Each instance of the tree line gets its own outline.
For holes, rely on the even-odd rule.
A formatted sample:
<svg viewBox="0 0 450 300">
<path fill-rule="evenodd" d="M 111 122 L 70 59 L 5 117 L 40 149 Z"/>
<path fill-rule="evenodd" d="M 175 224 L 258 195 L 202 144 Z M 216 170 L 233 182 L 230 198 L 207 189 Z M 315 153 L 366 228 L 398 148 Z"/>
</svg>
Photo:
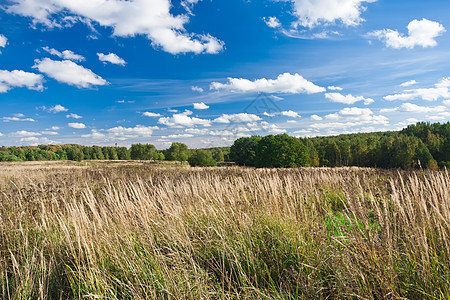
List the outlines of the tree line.
<svg viewBox="0 0 450 300">
<path fill-rule="evenodd" d="M 188 161 L 191 166 L 214 166 L 219 162 L 234 162 L 239 166 L 273 167 L 328 166 L 326 167 L 353 166 L 389 168 L 425 168 L 436 169 L 450 166 L 450 123 L 429 123 L 421 122 L 410 126 L 400 131 L 351 134 L 327 137 L 299 138 L 290 136 L 286 134 L 276 135 L 243 137 L 236 140 L 231 147 L 227 147 L 203 149 L 189 149 L 184 143 L 172 143 L 170 148 L 163 150 L 157 150 L 153 144 L 133 144 L 130 148 L 120 147 L 84 146 L 74 144 L 7 147 L 0 147 L 0 161 L 30 161 L 53 160 L 119 160 Z"/>
<path fill-rule="evenodd" d="M 189 149 L 184 143 L 172 143 L 171 148 L 164 150 L 157 150 L 155 146 L 151 144 L 133 144 L 129 149 L 125 147 L 117 147 L 85 146 L 74 144 L 52 145 L 27 146 L 13 147 L 0 147 L 0 161 L 35 161 L 58 160 L 71 160 L 75 161 L 90 160 L 142 160 L 161 161 L 165 160 L 170 161 L 189 161 L 190 165 L 197 166 L 214 166 L 219 162 L 229 161 L 229 148 Z"/>
<path fill-rule="evenodd" d="M 433 124 L 421 122 L 410 126 L 400 131 L 350 134 L 328 137 L 300 138 L 293 137 L 286 134 L 276 135 L 244 137 L 235 141 L 230 150 L 230 157 L 238 165 L 261 167 L 285 167 L 318 166 L 334 167 L 343 166 L 352 166 L 408 169 L 413 168 L 425 168 L 436 169 L 450 166 L 450 122 L 442 124 L 438 123 Z"/>
</svg>

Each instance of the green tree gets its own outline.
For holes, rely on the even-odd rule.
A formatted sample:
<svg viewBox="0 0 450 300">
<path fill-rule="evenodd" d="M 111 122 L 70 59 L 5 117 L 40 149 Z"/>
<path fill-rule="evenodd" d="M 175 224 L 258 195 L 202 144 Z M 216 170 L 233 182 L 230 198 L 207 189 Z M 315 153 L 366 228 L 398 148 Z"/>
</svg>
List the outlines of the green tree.
<svg viewBox="0 0 450 300">
<path fill-rule="evenodd" d="M 117 155 L 119 160 L 129 160 L 131 159 L 130 155 L 130 151 L 125 147 L 117 147 L 116 149 Z"/>
<path fill-rule="evenodd" d="M 306 147 L 300 139 L 284 134 L 279 135 L 269 135 L 262 138 L 258 143 L 256 162 L 256 167 L 293 167 L 306 166 L 309 159 Z"/>
<path fill-rule="evenodd" d="M 223 162 L 224 160 L 224 154 L 222 150 L 223 149 L 218 148 L 214 148 L 212 151 L 212 155 L 215 161 L 218 162 Z"/>
<path fill-rule="evenodd" d="M 217 164 L 212 155 L 211 152 L 203 150 L 194 150 L 190 157 L 189 157 L 188 161 L 191 166 L 202 166 L 200 167 L 215 166 Z"/>
<path fill-rule="evenodd" d="M 256 166 L 256 159 L 258 148 L 258 144 L 261 139 L 261 136 L 253 136 L 249 137 L 243 137 L 236 140 L 233 144 L 230 149 L 230 159 L 238 165 L 243 166 Z"/>
<path fill-rule="evenodd" d="M 188 159 L 189 155 L 189 151 L 188 146 L 182 143 L 176 143 L 175 141 L 167 151 L 166 159 L 168 160 L 175 161 L 185 161 Z"/>
</svg>

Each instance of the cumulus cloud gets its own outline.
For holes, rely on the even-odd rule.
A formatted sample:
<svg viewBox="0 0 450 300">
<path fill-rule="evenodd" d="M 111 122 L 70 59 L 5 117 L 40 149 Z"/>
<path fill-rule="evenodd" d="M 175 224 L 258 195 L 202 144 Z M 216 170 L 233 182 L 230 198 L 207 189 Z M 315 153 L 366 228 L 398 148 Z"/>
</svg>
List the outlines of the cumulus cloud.
<svg viewBox="0 0 450 300">
<path fill-rule="evenodd" d="M 177 128 L 184 127 L 192 127 L 196 125 L 201 125 L 207 127 L 211 125 L 211 121 L 206 119 L 202 119 L 194 117 L 190 117 L 190 115 L 194 112 L 187 110 L 186 111 L 182 113 L 174 114 L 170 117 L 160 118 L 158 121 L 159 124 L 161 124 L 165 125 L 169 127 L 173 127 Z"/>
<path fill-rule="evenodd" d="M 71 114 L 66 115 L 66 118 L 80 119 L 83 118 L 83 117 L 79 115 L 74 113 L 69 113 Z"/>
<path fill-rule="evenodd" d="M 68 123 L 68 126 L 75 129 L 82 129 L 86 128 L 86 125 L 82 123 Z"/>
<path fill-rule="evenodd" d="M 350 108 L 345 108 L 336 113 L 326 115 L 324 118 L 326 120 L 323 122 L 311 124 L 310 128 L 319 130 L 324 129 L 340 129 L 345 128 L 372 125 L 389 125 L 389 119 L 382 115 L 375 115 L 371 109 L 367 108 L 348 107 Z"/>
<path fill-rule="evenodd" d="M 21 130 L 10 134 L 12 137 L 26 137 L 39 136 L 42 134 L 38 132 L 31 132 L 23 130 Z"/>
<path fill-rule="evenodd" d="M 218 123 L 222 123 L 227 124 L 233 122 L 237 123 L 238 122 L 242 123 L 247 122 L 254 122 L 262 120 L 260 117 L 254 114 L 244 113 L 240 113 L 238 114 L 223 114 L 219 117 L 213 120 L 215 121 L 212 122 Z"/>
<path fill-rule="evenodd" d="M 280 115 L 281 114 L 283 116 L 287 116 L 293 118 L 299 118 L 301 117 L 298 113 L 291 110 L 287 111 L 281 111 Z"/>
<path fill-rule="evenodd" d="M 65 50 L 61 52 L 55 49 L 47 47 L 43 47 L 42 49 L 51 54 L 63 59 L 67 60 L 80 61 L 84 61 L 85 59 L 83 56 L 76 54 L 73 52 L 69 50 Z"/>
<path fill-rule="evenodd" d="M 398 107 L 393 108 L 381 109 L 380 112 L 382 113 L 399 111 L 399 112 L 420 113 L 437 113 L 445 111 L 447 108 L 444 106 L 434 106 L 436 107 L 420 106 L 415 104 L 409 103 L 404 103 Z"/>
<path fill-rule="evenodd" d="M 41 91 L 43 90 L 43 76 L 39 74 L 31 73 L 20 70 L 6 71 L 8 70 L 0 70 L 0 93 L 5 93 L 13 88 L 20 87 L 26 87 L 27 89 Z"/>
<path fill-rule="evenodd" d="M 192 86 L 191 88 L 193 92 L 194 91 L 196 92 L 203 93 L 204 91 L 204 89 L 200 87 L 196 86 Z"/>
<path fill-rule="evenodd" d="M 311 28 L 320 25 L 332 24 L 338 22 L 338 21 L 347 26 L 355 26 L 359 24 L 364 20 L 361 16 L 361 13 L 366 10 L 365 3 L 375 2 L 377 0 L 342 0 L 338 1 L 334 0 L 283 0 L 293 2 L 294 9 L 294 13 L 298 18 L 298 22 L 294 25 L 298 25 Z"/>
<path fill-rule="evenodd" d="M 149 112 L 145 112 L 144 111 L 143 116 L 150 117 L 161 117 L 162 115 L 158 113 Z"/>
<path fill-rule="evenodd" d="M 43 135 L 58 135 L 59 133 L 55 131 L 41 131 L 40 133 Z"/>
<path fill-rule="evenodd" d="M 172 6 L 170 0 L 138 0 L 132 1 L 110 0 L 99 0 L 95 1 L 85 0 L 70 1 L 62 0 L 12 0 L 10 5 L 5 8 L 7 12 L 32 18 L 34 24 L 42 24 L 48 27 L 61 27 L 61 23 L 69 18 L 74 22 L 82 22 L 90 25 L 95 24 L 113 29 L 113 35 L 123 37 L 130 37 L 138 35 L 142 35 L 148 38 L 154 46 L 172 54 L 176 54 L 192 52 L 197 54 L 204 53 L 219 53 L 223 48 L 223 42 L 207 34 L 194 34 L 186 32 L 184 25 L 189 22 L 189 18 L 186 14 L 172 15 L 170 11 Z M 197 1 L 188 1 L 189 4 L 193 4 Z"/>
<path fill-rule="evenodd" d="M 323 120 L 323 118 L 319 116 L 314 114 L 315 115 L 311 115 L 311 120 L 315 121 L 319 121 Z"/>
<path fill-rule="evenodd" d="M 450 99 L 446 100 L 444 100 L 443 103 L 445 105 L 449 107 L 450 107 Z"/>
<path fill-rule="evenodd" d="M 176 139 L 185 138 L 189 138 L 195 136 L 192 134 L 174 134 L 166 136 L 161 136 L 161 138 L 166 139 Z"/>
<path fill-rule="evenodd" d="M 198 103 L 193 103 L 193 105 L 194 109 L 199 110 L 204 110 L 209 109 L 209 106 L 202 102 Z"/>
<path fill-rule="evenodd" d="M 45 107 L 43 108 L 49 112 L 53 113 L 64 112 L 68 111 L 68 109 L 63 106 L 59 104 L 56 105 L 49 108 L 45 108 Z"/>
<path fill-rule="evenodd" d="M 111 137 L 116 138 L 120 140 L 126 140 L 124 139 L 143 137 L 147 137 L 147 138 L 152 136 L 154 130 L 159 129 L 157 126 L 151 126 L 137 125 L 134 127 L 124 127 L 120 126 L 108 129 L 106 131 Z"/>
<path fill-rule="evenodd" d="M 24 118 L 24 114 L 18 113 L 19 114 L 14 114 L 13 117 L 2 117 L 1 119 L 5 122 L 15 121 L 24 122 L 35 122 L 35 120 L 31 118 Z"/>
<path fill-rule="evenodd" d="M 303 93 L 310 94 L 323 92 L 327 90 L 322 87 L 318 86 L 302 77 L 301 75 L 297 74 L 284 73 L 279 75 L 276 79 L 268 79 L 264 78 L 251 81 L 247 79 L 239 78 L 228 78 L 228 83 L 211 82 L 210 90 L 224 90 L 232 92 L 242 92 L 240 93 L 253 92 L 278 93 L 298 94 Z"/>
<path fill-rule="evenodd" d="M 55 61 L 48 58 L 44 58 L 43 60 L 35 60 L 35 65 L 32 67 L 37 69 L 41 72 L 54 79 L 60 82 L 75 86 L 79 88 L 88 88 L 92 86 L 99 86 L 106 85 L 107 81 L 102 78 L 94 73 L 90 70 L 83 67 L 69 60 L 59 61 Z"/>
<path fill-rule="evenodd" d="M 2 34 L 0 34 L 0 47 L 3 48 L 6 46 L 7 42 L 8 39 Z"/>
<path fill-rule="evenodd" d="M 126 64 L 125 60 L 113 53 L 105 54 L 101 53 L 97 53 L 99 60 L 105 63 L 109 62 L 109 63 L 118 65 L 125 66 Z"/>
<path fill-rule="evenodd" d="M 1 119 L 5 121 L 3 122 L 16 121 L 24 121 L 35 122 L 35 120 L 31 118 L 26 118 L 10 117 L 4 117 Z"/>
<path fill-rule="evenodd" d="M 268 27 L 272 28 L 276 28 L 281 27 L 281 23 L 278 19 L 277 17 L 266 17 L 262 19 L 266 24 Z"/>
<path fill-rule="evenodd" d="M 405 90 L 404 93 L 395 94 L 386 96 L 383 98 L 388 101 L 396 101 L 394 100 L 406 101 L 413 100 L 419 98 L 423 100 L 431 101 L 435 101 L 441 98 L 446 98 L 450 97 L 450 93 L 449 89 L 450 85 L 450 78 L 443 78 L 440 82 L 436 83 L 433 88 L 425 88 Z"/>
<path fill-rule="evenodd" d="M 330 90 L 337 91 L 342 91 L 343 89 L 343 88 L 336 86 L 328 86 L 329 91 Z"/>
<path fill-rule="evenodd" d="M 53 141 L 49 139 L 46 137 L 39 137 L 33 136 L 31 137 L 25 137 L 20 139 L 20 142 L 27 143 L 28 145 L 35 146 L 45 144 L 58 144 L 58 142 L 57 141 Z"/>
<path fill-rule="evenodd" d="M 81 136 L 84 138 L 100 139 L 106 137 L 106 135 L 100 132 L 95 129 L 92 129 L 90 134 L 86 134 Z"/>
<path fill-rule="evenodd" d="M 360 101 L 364 101 L 364 105 L 368 105 L 374 102 L 374 100 L 370 98 L 366 98 L 362 96 L 354 96 L 350 94 L 346 95 L 343 95 L 339 93 L 327 93 L 326 92 L 325 97 L 333 102 L 347 104 L 353 104 Z"/>
<path fill-rule="evenodd" d="M 435 39 L 443 34 L 446 30 L 443 25 L 437 22 L 432 21 L 425 19 L 419 20 L 416 19 L 410 22 L 407 27 L 408 31 L 408 35 L 404 35 L 395 30 L 388 29 L 380 30 L 369 33 L 369 35 L 373 36 L 385 42 L 386 46 L 396 49 L 406 48 L 411 49 L 417 46 L 420 46 L 424 48 L 430 47 L 434 47 L 438 44 Z"/>
<path fill-rule="evenodd" d="M 399 85 L 402 87 L 409 87 L 409 86 L 417 84 L 417 81 L 415 80 L 409 80 L 411 81 L 407 81 Z"/>
</svg>

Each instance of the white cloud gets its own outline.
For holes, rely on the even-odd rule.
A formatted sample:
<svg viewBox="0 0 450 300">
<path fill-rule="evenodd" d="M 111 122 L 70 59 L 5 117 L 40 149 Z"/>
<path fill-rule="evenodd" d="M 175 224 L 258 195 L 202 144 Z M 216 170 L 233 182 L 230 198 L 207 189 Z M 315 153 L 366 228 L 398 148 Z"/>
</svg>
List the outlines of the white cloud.
<svg viewBox="0 0 450 300">
<path fill-rule="evenodd" d="M 58 130 L 61 128 L 57 126 L 53 126 L 52 125 L 51 130 Z"/>
<path fill-rule="evenodd" d="M 41 72 L 54 79 L 60 82 L 75 86 L 79 88 L 89 88 L 89 87 L 98 85 L 100 86 L 108 84 L 103 78 L 95 74 L 90 70 L 83 67 L 69 60 L 59 61 L 55 61 L 48 58 L 44 58 L 43 60 L 35 60 L 36 64 L 32 67 L 37 69 Z"/>
<path fill-rule="evenodd" d="M 239 92 L 243 93 L 248 92 L 282 93 L 297 94 L 301 93 L 312 94 L 326 91 L 325 88 L 318 86 L 302 77 L 301 75 L 297 74 L 284 73 L 279 75 L 276 79 L 268 79 L 264 78 L 251 81 L 247 79 L 237 78 L 228 78 L 228 83 L 212 82 L 210 88 L 214 90 L 224 90 L 232 92 Z"/>
<path fill-rule="evenodd" d="M 197 54 L 204 53 L 219 53 L 223 48 L 223 42 L 207 34 L 203 35 L 187 33 L 183 26 L 189 22 L 189 18 L 186 14 L 172 15 L 170 11 L 172 7 L 171 0 L 138 0 L 132 1 L 110 0 L 79 0 L 75 1 L 59 0 L 11 0 L 12 4 L 6 7 L 6 12 L 13 13 L 32 18 L 34 24 L 40 23 L 50 27 L 60 27 L 69 17 L 72 23 L 82 22 L 91 26 L 95 24 L 106 27 L 112 27 L 114 36 L 129 37 L 143 35 L 149 39 L 154 47 L 161 48 L 165 51 L 174 54 L 193 52 Z M 188 3 L 193 4 L 197 1 L 188 1 Z"/>
<path fill-rule="evenodd" d="M 208 133 L 209 131 L 208 129 L 204 128 L 205 129 L 193 128 L 187 128 L 186 127 L 185 132 L 193 134 L 204 135 Z"/>
<path fill-rule="evenodd" d="M 288 132 L 284 129 L 280 128 L 276 125 L 274 124 L 269 124 L 271 125 L 264 126 L 267 131 L 268 129 L 270 133 L 277 134 L 282 134 Z"/>
<path fill-rule="evenodd" d="M 115 54 L 113 53 L 106 54 L 106 55 L 102 53 L 97 53 L 97 55 L 100 61 L 105 62 L 103 63 L 109 62 L 109 63 L 118 65 L 125 66 L 126 64 L 125 60 L 124 60 Z"/>
<path fill-rule="evenodd" d="M 69 110 L 63 106 L 59 104 L 56 105 L 47 109 L 48 112 L 54 113 L 65 112 Z"/>
<path fill-rule="evenodd" d="M 174 139 L 185 138 L 189 138 L 195 136 L 192 134 L 174 134 L 166 136 L 161 136 L 161 138 L 166 139 Z"/>
<path fill-rule="evenodd" d="M 346 95 L 343 95 L 339 93 L 327 93 L 326 92 L 325 97 L 333 102 L 341 103 L 346 104 L 353 104 L 360 101 L 364 101 L 364 105 L 368 105 L 374 102 L 374 100 L 370 98 L 365 98 L 362 96 L 354 96 L 350 94 Z"/>
<path fill-rule="evenodd" d="M 342 0 L 338 1 L 334 0 L 290 0 L 294 5 L 294 13 L 298 18 L 297 26 L 298 25 L 311 28 L 323 24 L 332 24 L 338 21 L 342 22 L 345 26 L 355 26 L 359 24 L 363 21 L 360 15 L 367 8 L 362 4 L 374 2 L 377 0 Z"/>
<path fill-rule="evenodd" d="M 135 127 L 131 127 L 129 128 L 120 126 L 112 128 L 106 130 L 112 138 L 116 138 L 120 140 L 125 140 L 125 139 L 141 137 L 147 137 L 147 138 L 152 136 L 154 130 L 159 129 L 157 126 L 150 126 L 136 125 Z"/>
<path fill-rule="evenodd" d="M 445 105 L 449 107 L 450 107 L 450 99 L 446 100 L 444 100 L 443 103 Z"/>
<path fill-rule="evenodd" d="M 131 103 L 135 103 L 135 101 L 133 100 L 129 100 L 127 101 L 123 100 L 119 100 L 114 102 L 122 104 L 126 103 L 130 104 Z"/>
<path fill-rule="evenodd" d="M 209 106 L 202 102 L 198 103 L 193 103 L 193 105 L 194 109 L 199 110 L 204 110 L 209 109 Z"/>
<path fill-rule="evenodd" d="M 412 80 L 405 82 L 399 85 L 402 87 L 409 87 L 409 86 L 417 84 L 417 81 L 415 80 Z"/>
<path fill-rule="evenodd" d="M 204 91 L 204 89 L 200 87 L 196 86 L 192 86 L 191 88 L 193 92 L 194 91 L 196 92 L 203 93 Z"/>
<path fill-rule="evenodd" d="M 31 90 L 43 91 L 43 76 L 39 74 L 31 73 L 20 70 L 6 71 L 8 70 L 0 70 L 0 93 L 5 93 L 13 88 L 18 87 L 25 87 Z"/>
<path fill-rule="evenodd" d="M 28 144 L 28 145 L 35 146 L 45 144 L 58 144 L 58 142 L 57 141 L 53 141 L 49 139 L 46 137 L 42 137 L 38 138 L 38 137 L 33 136 L 31 137 L 25 137 L 20 139 L 20 142 L 24 142 Z"/>
<path fill-rule="evenodd" d="M 281 111 L 281 113 L 279 113 L 283 116 L 286 116 L 294 118 L 299 118 L 301 117 L 298 113 L 291 110 L 287 111 Z"/>
<path fill-rule="evenodd" d="M 77 61 L 84 61 L 85 59 L 83 56 L 76 54 L 73 52 L 69 50 L 65 50 L 61 52 L 55 49 L 47 47 L 43 47 L 42 49 L 51 54 L 63 59 Z"/>
<path fill-rule="evenodd" d="M 375 31 L 369 34 L 385 42 L 386 46 L 396 49 L 406 48 L 411 49 L 417 46 L 420 46 L 424 48 L 431 47 L 435 47 L 437 44 L 435 38 L 443 34 L 446 30 L 443 25 L 437 22 L 432 21 L 425 19 L 419 20 L 415 19 L 408 24 L 408 35 L 406 36 L 395 30 L 387 29 Z"/>
<path fill-rule="evenodd" d="M 324 118 L 326 121 L 322 123 L 316 123 L 311 125 L 310 127 L 316 129 L 329 129 L 331 128 L 336 129 L 349 127 L 353 127 L 365 125 L 385 125 L 389 124 L 388 118 L 382 115 L 374 115 L 373 111 L 368 108 L 363 108 L 351 107 L 349 108 L 345 108 L 336 113 L 326 115 Z"/>
<path fill-rule="evenodd" d="M 277 17 L 266 17 L 262 19 L 266 24 L 268 27 L 272 28 L 276 28 L 281 27 L 281 23 L 278 19 Z"/>
<path fill-rule="evenodd" d="M 419 113 L 438 113 L 446 111 L 446 107 L 444 106 L 434 106 L 436 107 L 420 106 L 415 104 L 409 103 L 404 103 L 398 107 L 385 109 L 381 109 L 380 111 L 381 113 L 388 112 L 394 112 L 398 111 L 400 112 Z"/>
<path fill-rule="evenodd" d="M 72 113 L 67 115 L 66 114 L 66 118 L 80 119 L 83 118 L 83 117 L 74 113 Z"/>
<path fill-rule="evenodd" d="M 403 93 L 390 95 L 384 97 L 385 100 L 389 101 L 393 101 L 397 100 L 404 101 L 413 100 L 419 98 L 423 100 L 431 101 L 435 101 L 440 98 L 446 98 L 450 97 L 450 93 L 449 89 L 450 85 L 450 78 L 443 78 L 442 80 L 434 85 L 434 87 L 430 88 L 413 89 L 407 90 Z"/>
<path fill-rule="evenodd" d="M 4 48 L 6 46 L 8 39 L 2 34 L 0 34 L 0 47 Z"/>
<path fill-rule="evenodd" d="M 192 113 L 192 111 L 186 110 L 186 111 L 182 113 L 174 114 L 170 117 L 160 118 L 158 121 L 159 124 L 161 124 L 165 125 L 169 127 L 192 127 L 196 125 L 201 125 L 206 127 L 210 126 L 211 122 L 210 120 L 197 118 L 195 117 L 189 117 Z"/>
<path fill-rule="evenodd" d="M 83 138 L 87 138 L 100 139 L 105 137 L 105 134 L 102 133 L 97 131 L 98 130 L 92 129 L 90 134 L 88 134 L 82 135 Z"/>
<path fill-rule="evenodd" d="M 0 131 L 0 137 L 3 136 L 3 135 Z"/>
<path fill-rule="evenodd" d="M 82 123 L 68 123 L 68 126 L 72 128 L 78 129 L 82 129 L 86 128 L 86 125 Z"/>
<path fill-rule="evenodd" d="M 26 137 L 39 136 L 42 134 L 38 132 L 31 132 L 23 130 L 19 131 L 18 131 L 11 134 L 11 136 L 16 137 Z"/>
<path fill-rule="evenodd" d="M 145 112 L 144 111 L 143 116 L 150 117 L 161 117 L 162 115 L 158 113 L 149 112 Z"/>
<path fill-rule="evenodd" d="M 329 91 L 330 90 L 341 91 L 343 90 L 343 88 L 336 86 L 328 86 Z"/>
<path fill-rule="evenodd" d="M 55 131 L 41 131 L 40 133 L 43 135 L 58 135 L 59 133 Z"/>
<path fill-rule="evenodd" d="M 23 114 L 16 114 L 16 116 L 12 117 L 2 117 L 1 119 L 5 122 L 14 121 L 31 122 L 35 122 L 35 120 L 31 118 L 23 118 Z"/>
<path fill-rule="evenodd" d="M 274 117 L 275 115 L 275 113 L 272 113 L 264 112 L 263 115 L 269 117 Z"/>
<path fill-rule="evenodd" d="M 287 123 L 297 123 L 297 121 L 295 120 L 288 120 Z"/>
<path fill-rule="evenodd" d="M 319 121 L 323 120 L 323 118 L 319 116 L 314 114 L 315 115 L 311 115 L 311 120 L 315 121 Z"/>
<path fill-rule="evenodd" d="M 219 117 L 213 120 L 215 121 L 212 122 L 219 123 L 223 123 L 227 124 L 233 122 L 242 122 L 240 123 L 247 122 L 254 122 L 262 120 L 259 116 L 252 114 L 244 113 L 241 113 L 237 114 L 223 114 Z"/>
</svg>

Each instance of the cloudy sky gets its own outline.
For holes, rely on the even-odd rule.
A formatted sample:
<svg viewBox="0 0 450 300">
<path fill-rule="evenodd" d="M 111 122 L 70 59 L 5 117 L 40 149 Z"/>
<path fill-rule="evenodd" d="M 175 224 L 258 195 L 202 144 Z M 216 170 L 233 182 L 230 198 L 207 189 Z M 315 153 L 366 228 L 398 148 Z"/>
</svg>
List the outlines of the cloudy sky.
<svg viewBox="0 0 450 300">
<path fill-rule="evenodd" d="M 129 146 L 135 142 L 152 143 L 162 150 L 175 141 L 187 143 L 191 147 L 224 146 L 241 136 L 287 133 L 294 136 L 313 136 L 400 129 L 416 121 L 445 122 L 450 121 L 450 3 L 446 0 L 251 0 L 76 0 L 1 0 L 0 5 L 0 146 L 68 143 Z"/>
</svg>

